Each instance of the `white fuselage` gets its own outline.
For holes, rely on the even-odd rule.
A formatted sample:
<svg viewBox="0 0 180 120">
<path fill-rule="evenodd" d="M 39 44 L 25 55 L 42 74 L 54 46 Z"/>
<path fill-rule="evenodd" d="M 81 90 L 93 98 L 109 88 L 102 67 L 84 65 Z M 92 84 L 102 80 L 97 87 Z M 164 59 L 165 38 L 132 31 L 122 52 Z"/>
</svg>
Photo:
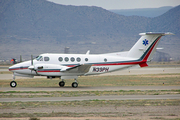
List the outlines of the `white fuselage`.
<svg viewBox="0 0 180 120">
<path fill-rule="evenodd" d="M 135 60 L 125 57 L 121 57 L 121 56 L 120 52 L 115 55 L 113 54 L 101 54 L 97 55 L 89 54 L 50 54 L 45 54 L 39 55 L 43 57 L 42 58 L 41 60 L 34 59 L 33 61 L 33 65 L 36 67 L 40 67 L 43 66 L 43 69 L 37 69 L 37 71 L 34 71 L 27 68 L 30 66 L 31 66 L 31 61 L 28 61 L 17 64 L 9 68 L 9 70 L 16 73 L 21 74 L 36 76 L 73 76 L 88 75 L 99 74 L 107 72 L 109 72 L 121 69 L 128 68 L 132 66 L 136 65 L 136 63 L 127 64 L 130 62 Z M 61 71 L 65 66 L 68 67 L 73 67 L 78 65 L 82 65 L 84 64 L 90 64 L 91 66 L 87 73 L 83 73 L 85 72 L 80 73 L 75 71 L 76 72 L 61 72 Z"/>
</svg>

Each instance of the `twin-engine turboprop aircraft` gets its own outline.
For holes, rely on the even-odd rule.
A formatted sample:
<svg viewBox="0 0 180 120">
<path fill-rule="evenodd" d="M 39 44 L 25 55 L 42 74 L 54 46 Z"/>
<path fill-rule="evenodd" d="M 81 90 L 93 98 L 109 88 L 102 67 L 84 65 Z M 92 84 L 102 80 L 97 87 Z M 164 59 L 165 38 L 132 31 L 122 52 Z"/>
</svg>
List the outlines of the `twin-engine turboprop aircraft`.
<svg viewBox="0 0 180 120">
<path fill-rule="evenodd" d="M 9 66 L 9 71 L 13 71 L 13 80 L 10 84 L 11 87 L 15 87 L 18 85 L 15 81 L 15 76 L 33 77 L 36 76 L 47 76 L 47 78 L 53 78 L 58 77 L 62 80 L 59 82 L 59 86 L 62 87 L 65 85 L 64 79 L 72 79 L 76 80 L 71 84 L 74 88 L 78 87 L 78 83 L 77 80 L 78 76 L 99 74 L 120 70 L 126 69 L 135 66 L 145 67 L 149 65 L 147 63 L 151 61 L 161 37 L 167 35 L 171 35 L 173 34 L 168 32 L 166 33 L 155 33 L 149 32 L 147 33 L 140 33 L 141 37 L 136 43 L 129 51 L 112 53 L 102 54 L 89 54 L 89 50 L 86 54 L 60 54 L 48 53 L 39 55 L 36 59 L 32 60 L 32 56 L 30 61 L 28 61 L 16 64 L 10 67 Z"/>
</svg>

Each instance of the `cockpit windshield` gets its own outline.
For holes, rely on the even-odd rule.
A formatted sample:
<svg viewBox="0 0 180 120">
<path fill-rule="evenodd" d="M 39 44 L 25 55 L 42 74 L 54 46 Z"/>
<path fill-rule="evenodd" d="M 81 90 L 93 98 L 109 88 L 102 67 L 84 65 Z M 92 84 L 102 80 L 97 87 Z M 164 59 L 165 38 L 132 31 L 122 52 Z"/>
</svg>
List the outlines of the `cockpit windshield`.
<svg viewBox="0 0 180 120">
<path fill-rule="evenodd" d="M 35 60 L 39 61 L 43 61 L 43 57 L 41 56 L 39 56 L 35 58 L 37 59 Z"/>
</svg>

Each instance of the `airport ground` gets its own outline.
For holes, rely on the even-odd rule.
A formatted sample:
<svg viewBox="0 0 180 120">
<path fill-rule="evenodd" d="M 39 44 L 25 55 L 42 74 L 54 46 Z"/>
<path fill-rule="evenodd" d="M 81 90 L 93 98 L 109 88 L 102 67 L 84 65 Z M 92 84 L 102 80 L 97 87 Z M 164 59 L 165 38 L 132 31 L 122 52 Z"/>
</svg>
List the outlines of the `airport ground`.
<svg viewBox="0 0 180 120">
<path fill-rule="evenodd" d="M 65 88 L 59 88 L 58 83 L 60 79 L 48 80 L 43 77 L 38 77 L 31 79 L 27 78 L 17 77 L 17 81 L 18 85 L 16 88 L 9 88 L 9 82 L 11 81 L 12 77 L 11 73 L 7 71 L 6 67 L 4 68 L 0 67 L 0 119 L 3 120 L 9 119 L 7 120 L 21 119 L 26 120 L 33 119 L 37 118 L 41 120 L 46 120 L 73 119 L 71 120 L 80 119 L 128 119 L 132 120 L 137 119 L 149 120 L 158 119 L 180 119 L 180 68 L 177 64 L 176 66 L 157 67 L 153 67 L 136 69 L 131 69 L 95 76 L 91 76 L 79 77 L 79 88 L 72 88 L 70 87 L 73 80 L 67 80 Z"/>
</svg>

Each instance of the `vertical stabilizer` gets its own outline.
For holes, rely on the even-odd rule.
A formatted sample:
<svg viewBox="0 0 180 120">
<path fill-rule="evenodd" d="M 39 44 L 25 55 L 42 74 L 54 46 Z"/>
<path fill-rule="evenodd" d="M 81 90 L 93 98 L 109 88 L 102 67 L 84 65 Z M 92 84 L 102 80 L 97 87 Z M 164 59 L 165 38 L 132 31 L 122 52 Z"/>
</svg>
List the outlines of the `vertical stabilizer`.
<svg viewBox="0 0 180 120">
<path fill-rule="evenodd" d="M 151 60 L 153 55 L 155 52 L 161 37 L 167 35 L 172 35 L 174 34 L 167 32 L 169 33 L 155 33 L 150 32 L 146 33 L 142 33 L 138 34 L 142 36 L 141 37 L 136 43 L 130 50 L 128 53 L 128 57 L 141 60 L 146 61 L 147 61 Z"/>
</svg>

